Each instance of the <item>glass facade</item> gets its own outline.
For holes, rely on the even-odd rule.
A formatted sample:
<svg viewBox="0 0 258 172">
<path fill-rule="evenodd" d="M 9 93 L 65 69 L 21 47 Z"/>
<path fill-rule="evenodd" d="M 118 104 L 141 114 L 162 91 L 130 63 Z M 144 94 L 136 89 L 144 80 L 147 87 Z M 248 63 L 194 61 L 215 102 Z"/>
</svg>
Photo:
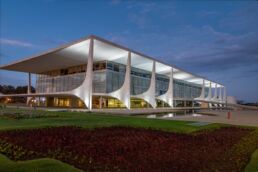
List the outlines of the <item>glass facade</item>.
<svg viewBox="0 0 258 172">
<path fill-rule="evenodd" d="M 202 87 L 199 85 L 187 82 L 180 80 L 178 80 L 174 79 L 173 81 L 174 85 L 173 90 L 174 98 L 189 99 L 191 99 L 199 97 L 201 93 Z"/>
<path fill-rule="evenodd" d="M 36 92 L 39 93 L 46 93 L 57 92 L 68 91 L 76 88 L 80 85 L 81 85 L 85 77 L 85 71 L 84 73 L 80 73 L 70 74 L 63 76 L 56 76 L 46 75 L 42 74 L 37 76 L 36 85 Z"/>
<path fill-rule="evenodd" d="M 86 72 L 86 65 L 82 65 L 43 73 L 37 75 L 36 80 L 36 93 L 48 93 L 64 91 L 68 91 L 76 88 L 81 85 L 85 78 Z M 99 62 L 95 62 L 93 66 L 93 93 L 103 93 L 103 94 L 112 92 L 122 87 L 124 81 L 126 69 L 125 65 L 114 62 L 108 61 L 101 61 Z M 173 92 L 175 101 L 174 103 L 175 107 L 179 107 L 185 105 L 182 100 L 191 100 L 195 98 L 200 96 L 202 88 L 201 85 L 191 83 L 181 80 L 173 79 Z M 131 95 L 135 95 L 140 94 L 144 92 L 149 88 L 151 79 L 151 72 L 136 68 L 132 67 L 131 70 Z M 156 96 L 162 95 L 168 90 L 169 82 L 169 77 L 165 75 L 156 74 Z M 105 98 L 104 96 L 103 100 L 97 100 L 100 98 L 94 98 L 93 102 L 93 106 L 97 107 L 107 107 L 105 108 L 114 107 L 125 107 L 118 100 L 111 98 Z M 149 107 L 148 103 L 138 99 L 132 99 L 131 102 L 132 107 Z M 71 106 L 70 101 L 61 99 L 53 100 L 53 105 L 67 106 Z M 165 102 L 157 101 L 158 107 L 166 107 L 168 106 Z M 205 90 L 206 97 L 208 93 L 208 87 Z"/>
<path fill-rule="evenodd" d="M 109 93 L 114 91 L 120 88 L 124 82 L 126 67 L 125 65 L 120 64 L 113 62 L 107 61 L 105 70 L 101 69 L 102 70 L 95 70 L 94 72 L 93 87 L 94 87 L 93 92 L 98 93 Z M 144 92 L 149 88 L 151 77 L 151 72 L 139 69 L 132 67 L 131 70 L 131 95 L 135 95 L 140 94 Z M 156 74 L 156 95 L 160 95 L 165 93 L 168 88 L 169 78 L 166 76 Z"/>
<path fill-rule="evenodd" d="M 166 93 L 168 89 L 169 85 L 169 80 L 170 80 L 168 76 L 157 74 L 156 75 L 156 96 L 158 96 Z"/>
<path fill-rule="evenodd" d="M 151 76 L 151 72 L 150 72 L 135 68 L 132 67 L 131 70 L 131 95 L 135 95 L 140 94 L 148 90 L 150 84 Z"/>
<path fill-rule="evenodd" d="M 92 103 L 93 108 L 99 109 L 102 108 L 125 108 L 124 104 L 120 101 L 117 99 L 111 97 L 99 96 L 93 96 Z"/>
<path fill-rule="evenodd" d="M 70 108 L 85 108 L 85 104 L 81 100 L 74 96 L 63 96 L 59 97 L 39 97 L 31 99 L 34 100 L 29 103 L 34 106 L 45 107 L 53 107 Z"/>
<path fill-rule="evenodd" d="M 56 92 L 69 91 L 74 89 L 81 85 L 85 77 L 86 73 L 85 74 L 86 66 L 87 65 L 79 65 L 81 66 L 69 67 L 71 68 L 57 70 L 51 71 L 45 73 L 39 74 L 36 77 L 36 92 L 39 93 L 49 93 Z"/>
</svg>

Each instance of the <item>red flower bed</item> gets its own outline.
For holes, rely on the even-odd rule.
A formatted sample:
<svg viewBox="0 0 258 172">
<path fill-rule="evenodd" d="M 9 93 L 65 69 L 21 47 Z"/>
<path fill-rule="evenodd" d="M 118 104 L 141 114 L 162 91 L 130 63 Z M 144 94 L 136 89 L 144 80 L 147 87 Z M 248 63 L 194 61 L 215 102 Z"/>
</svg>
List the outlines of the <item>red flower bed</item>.
<svg viewBox="0 0 258 172">
<path fill-rule="evenodd" d="M 121 127 L 113 127 L 90 130 L 74 127 L 59 127 L 57 128 L 51 128 L 27 130 L 20 130 L 0 132 L 0 151 L 12 159 L 17 160 L 23 160 L 44 157 L 51 157 L 66 162 L 86 171 L 169 171 L 241 171 L 247 163 L 252 152 L 258 145 L 258 137 L 251 129 L 235 128 L 223 128 L 211 131 L 204 131 L 193 135 L 172 133 L 157 130 Z M 248 144 L 243 147 L 247 150 L 239 151 L 239 145 Z M 242 141 L 248 138 L 248 141 Z"/>
</svg>

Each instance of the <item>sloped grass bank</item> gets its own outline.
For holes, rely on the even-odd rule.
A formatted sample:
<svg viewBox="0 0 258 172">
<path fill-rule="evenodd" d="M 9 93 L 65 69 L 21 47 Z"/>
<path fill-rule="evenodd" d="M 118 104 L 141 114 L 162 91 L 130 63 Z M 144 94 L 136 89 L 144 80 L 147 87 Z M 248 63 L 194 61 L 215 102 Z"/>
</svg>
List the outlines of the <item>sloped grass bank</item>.
<svg viewBox="0 0 258 172">
<path fill-rule="evenodd" d="M 48 172 L 79 172 L 82 170 L 76 169 L 76 168 L 57 160 L 48 158 L 37 159 L 35 160 L 21 161 L 15 162 L 11 160 L 5 156 L 1 154 L 0 155 L 0 171 L 3 172 Z"/>
<path fill-rule="evenodd" d="M 188 134 L 166 132 L 158 130 L 140 128 L 124 127 L 111 127 L 97 128 L 92 130 L 75 127 L 59 127 L 55 128 L 51 128 L 24 130 L 0 131 L 0 152 L 6 155 L 13 160 L 25 160 L 49 157 L 71 164 L 80 169 L 87 171 L 176 171 L 235 171 L 233 172 L 243 171 L 250 159 L 251 155 L 258 146 L 258 133 L 253 129 L 247 128 L 225 127 L 217 129 L 200 131 L 196 133 Z"/>
<path fill-rule="evenodd" d="M 258 171 L 258 148 L 252 155 L 250 162 L 248 164 L 245 169 L 245 172 L 254 172 Z"/>
</svg>

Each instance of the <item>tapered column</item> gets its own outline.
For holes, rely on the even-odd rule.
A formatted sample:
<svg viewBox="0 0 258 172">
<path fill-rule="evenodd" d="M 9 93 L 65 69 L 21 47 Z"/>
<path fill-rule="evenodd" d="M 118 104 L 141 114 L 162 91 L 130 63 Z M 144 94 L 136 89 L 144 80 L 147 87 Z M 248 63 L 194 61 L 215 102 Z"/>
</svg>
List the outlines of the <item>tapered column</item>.
<svg viewBox="0 0 258 172">
<path fill-rule="evenodd" d="M 217 84 L 215 84 L 215 86 L 214 95 L 212 99 L 213 101 L 217 101 Z"/>
<path fill-rule="evenodd" d="M 193 99 L 195 100 L 205 100 L 205 81 L 203 78 L 202 88 L 200 96 L 196 98 Z"/>
<path fill-rule="evenodd" d="M 206 98 L 207 101 L 210 101 L 212 97 L 211 84 L 211 82 L 210 82 L 208 96 Z"/>
<path fill-rule="evenodd" d="M 205 97 L 205 80 L 203 79 L 202 89 L 200 97 L 200 99 L 204 99 Z"/>
<path fill-rule="evenodd" d="M 131 86 L 130 88 L 131 82 L 131 52 L 128 52 L 128 56 L 126 70 L 124 85 L 124 89 L 123 91 L 125 92 L 121 92 L 121 99 L 124 103 L 127 108 L 130 109 L 130 94 Z"/>
<path fill-rule="evenodd" d="M 221 103 L 222 99 L 222 86 L 220 86 L 219 89 L 219 100 Z"/>
<path fill-rule="evenodd" d="M 76 90 L 71 91 L 73 95 L 77 96 L 78 97 L 84 102 L 86 107 L 90 110 L 92 109 L 92 88 L 93 70 L 93 66 L 94 48 L 94 39 L 92 38 L 90 39 L 89 50 L 87 63 L 87 67 L 85 79 L 82 84 L 82 85 L 75 89 Z"/>
<path fill-rule="evenodd" d="M 172 106 L 173 108 L 173 67 L 171 70 L 170 78 L 170 82 L 169 85 L 170 83 L 168 90 L 169 90 L 168 93 L 167 101 L 171 108 Z"/>
<path fill-rule="evenodd" d="M 150 104 L 153 108 L 156 108 L 155 90 L 156 88 L 155 89 L 156 81 L 156 65 L 155 61 L 153 61 L 152 74 L 150 82 L 150 85 L 147 91 L 141 94 L 133 96 L 139 98 L 140 98 L 144 100 Z"/>
<path fill-rule="evenodd" d="M 223 100 L 225 104 L 227 100 L 226 91 L 226 87 L 224 87 L 224 91 L 223 94 L 224 92 L 223 99 Z"/>
<path fill-rule="evenodd" d="M 92 109 L 92 88 L 93 72 L 93 64 L 94 48 L 94 40 L 92 39 L 90 40 L 89 53 L 88 62 L 87 66 L 86 79 L 86 83 L 88 83 L 87 85 L 88 91 L 86 91 L 85 101 L 87 105 L 90 110 Z"/>
<path fill-rule="evenodd" d="M 217 99 L 217 83 L 215 86 L 214 98 Z"/>
<path fill-rule="evenodd" d="M 150 87 L 148 93 L 147 95 L 146 93 L 146 100 L 148 100 L 148 102 L 153 106 L 151 107 L 156 108 L 156 101 L 155 97 L 156 85 L 156 63 L 154 60 L 153 64 L 152 73 Z"/>
<path fill-rule="evenodd" d="M 157 97 L 157 99 L 159 99 L 163 101 L 164 102 L 169 103 L 167 104 L 171 107 L 173 107 L 173 68 L 172 69 L 171 67 L 170 78 L 168 89 L 166 93 Z"/>
<path fill-rule="evenodd" d="M 109 93 L 109 95 L 116 98 L 122 102 L 126 107 L 128 109 L 130 109 L 130 85 L 131 81 L 130 83 L 131 77 L 131 52 L 128 52 L 127 62 L 126 69 L 125 77 L 124 82 L 121 88 L 113 92 Z"/>
</svg>

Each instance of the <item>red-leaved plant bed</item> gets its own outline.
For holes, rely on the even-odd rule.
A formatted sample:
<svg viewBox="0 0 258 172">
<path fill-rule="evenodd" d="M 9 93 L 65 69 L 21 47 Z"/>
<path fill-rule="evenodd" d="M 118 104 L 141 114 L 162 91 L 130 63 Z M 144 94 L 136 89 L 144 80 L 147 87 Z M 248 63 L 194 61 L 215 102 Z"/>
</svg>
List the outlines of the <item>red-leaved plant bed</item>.
<svg viewBox="0 0 258 172">
<path fill-rule="evenodd" d="M 0 132 L 0 152 L 15 160 L 23 160 L 47 157 L 54 158 L 66 162 L 86 171 L 178 171 L 242 171 L 249 160 L 251 154 L 258 146 L 258 140 L 257 133 L 250 129 L 237 128 L 231 127 L 223 128 L 210 131 L 204 131 L 193 134 L 180 134 L 161 131 L 157 130 L 126 127 L 110 127 L 91 130 L 74 127 L 60 127 L 56 128 L 50 128 L 26 130 L 22 130 L 4 131 Z"/>
</svg>

